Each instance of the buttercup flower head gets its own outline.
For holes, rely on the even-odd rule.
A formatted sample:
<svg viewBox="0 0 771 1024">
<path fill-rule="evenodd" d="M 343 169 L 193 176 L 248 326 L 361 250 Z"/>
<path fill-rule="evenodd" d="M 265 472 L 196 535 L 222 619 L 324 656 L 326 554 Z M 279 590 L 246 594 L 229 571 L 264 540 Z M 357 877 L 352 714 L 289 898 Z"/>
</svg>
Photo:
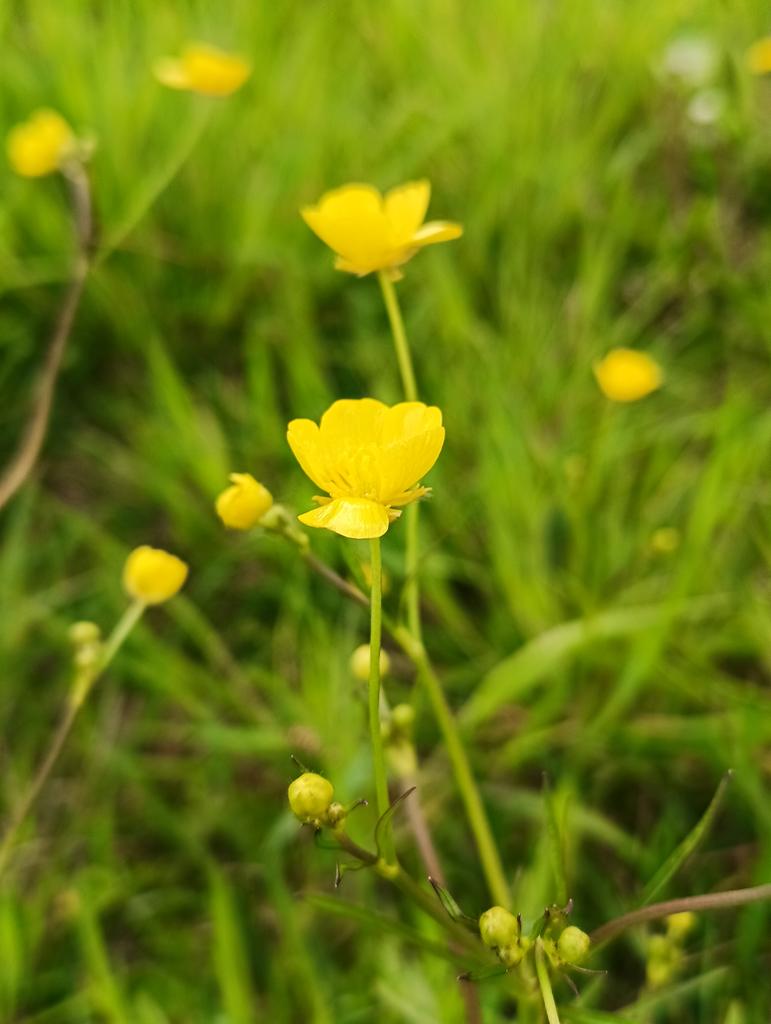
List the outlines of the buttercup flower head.
<svg viewBox="0 0 771 1024">
<path fill-rule="evenodd" d="M 233 484 L 220 494 L 215 503 L 216 511 L 225 526 L 233 529 L 246 530 L 256 525 L 273 504 L 273 498 L 269 491 L 250 474 L 234 473 L 229 476 Z"/>
<path fill-rule="evenodd" d="M 301 212 L 306 224 L 338 255 L 334 265 L 339 270 L 362 276 L 381 269 L 394 271 L 425 246 L 458 238 L 463 234 L 461 224 L 444 221 L 424 222 L 432 188 L 427 180 L 419 180 L 394 188 L 383 196 L 375 187 L 365 184 L 349 184 L 324 194 L 316 205 L 305 207 Z"/>
<path fill-rule="evenodd" d="M 429 490 L 417 484 L 435 463 L 443 445 L 445 435 L 440 409 L 417 402 L 405 402 L 389 407 L 374 399 L 336 401 L 323 415 L 319 425 L 308 419 L 296 419 L 289 423 L 287 435 L 289 444 L 301 467 L 314 483 L 328 495 L 313 497 L 321 507 L 298 516 L 305 525 L 328 529 L 345 537 L 362 539 L 382 536 L 400 513 L 400 508 L 424 496 Z"/>
<path fill-rule="evenodd" d="M 749 69 L 752 73 L 760 75 L 771 73 L 771 35 L 758 40 L 749 47 L 746 56 L 746 62 Z"/>
<path fill-rule="evenodd" d="M 126 591 L 136 600 L 149 605 L 162 603 L 176 595 L 184 584 L 188 574 L 188 566 L 178 557 L 163 550 L 144 545 L 137 548 L 129 555 L 124 567 L 123 580 Z"/>
<path fill-rule="evenodd" d="M 203 95 L 222 97 L 230 95 L 239 89 L 251 74 L 251 66 L 244 58 L 202 43 L 190 43 L 179 58 L 162 58 L 155 65 L 154 72 L 157 79 L 166 86 L 174 89 L 195 92 Z"/>
<path fill-rule="evenodd" d="M 12 168 L 17 174 L 27 177 L 41 177 L 57 171 L 73 145 L 75 137 L 70 127 L 63 117 L 55 111 L 43 108 L 34 112 L 28 120 L 15 126 L 8 134 L 6 142 L 7 155 Z"/>
<path fill-rule="evenodd" d="M 599 362 L 594 367 L 595 377 L 602 392 L 612 401 L 623 403 L 638 401 L 660 387 L 663 381 L 663 375 L 660 367 L 648 354 L 627 348 L 617 348 L 612 350 Z"/>
</svg>

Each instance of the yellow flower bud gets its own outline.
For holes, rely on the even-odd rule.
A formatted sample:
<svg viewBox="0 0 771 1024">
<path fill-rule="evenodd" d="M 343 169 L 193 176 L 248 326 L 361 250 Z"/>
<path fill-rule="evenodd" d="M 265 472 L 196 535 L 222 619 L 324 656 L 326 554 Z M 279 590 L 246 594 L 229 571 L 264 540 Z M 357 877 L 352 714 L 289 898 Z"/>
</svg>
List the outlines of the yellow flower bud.
<svg viewBox="0 0 771 1024">
<path fill-rule="evenodd" d="M 369 644 L 363 644 L 355 649 L 350 659 L 350 669 L 354 677 L 361 681 L 367 681 L 369 677 L 370 659 L 370 648 Z M 380 675 L 385 676 L 390 672 L 390 659 L 386 651 L 381 648 L 379 661 Z"/>
<path fill-rule="evenodd" d="M 589 935 L 575 926 L 567 926 L 560 935 L 557 942 L 557 948 L 560 958 L 570 964 L 580 964 L 588 954 L 591 942 Z"/>
<path fill-rule="evenodd" d="M 415 718 L 415 711 L 411 704 L 401 703 L 393 707 L 391 714 L 391 722 L 394 730 L 400 733 L 409 735 L 412 729 Z"/>
<path fill-rule="evenodd" d="M 159 604 L 175 596 L 184 584 L 188 574 L 188 567 L 181 559 L 163 550 L 144 545 L 131 552 L 126 561 L 123 573 L 123 582 L 126 590 L 132 598 L 145 604 Z"/>
<path fill-rule="evenodd" d="M 72 624 L 69 629 L 69 638 L 72 644 L 76 647 L 98 643 L 100 639 L 101 633 L 99 626 L 95 623 L 90 621 L 79 621 Z"/>
<path fill-rule="evenodd" d="M 650 543 L 653 551 L 658 554 L 668 554 L 673 552 L 678 548 L 681 538 L 680 531 L 674 527 L 660 527 L 652 534 Z"/>
<path fill-rule="evenodd" d="M 670 938 L 676 941 L 682 940 L 695 926 L 697 922 L 697 918 L 694 913 L 685 911 L 671 915 L 666 918 L 667 934 Z"/>
<path fill-rule="evenodd" d="M 251 475 L 246 473 L 232 473 L 229 478 L 233 484 L 220 494 L 216 501 L 216 511 L 225 526 L 233 529 L 246 530 L 256 525 L 273 504 L 273 498 L 269 491 Z"/>
<path fill-rule="evenodd" d="M 594 367 L 595 377 L 600 388 L 607 398 L 613 401 L 623 403 L 634 402 L 646 396 L 661 386 L 663 379 L 661 368 L 651 357 L 642 352 L 626 348 L 616 348 L 611 351 L 599 362 Z"/>
<path fill-rule="evenodd" d="M 28 120 L 15 126 L 8 134 L 6 142 L 6 150 L 10 165 L 17 174 L 27 177 L 41 177 L 52 173 L 59 169 L 74 141 L 74 136 L 70 127 L 61 115 L 52 110 L 43 108 L 34 112 Z"/>
<path fill-rule="evenodd" d="M 332 784 L 326 779 L 317 773 L 305 772 L 291 783 L 288 789 L 288 798 L 291 810 L 302 823 L 309 823 L 319 826 L 326 816 L 332 803 L 334 792 Z"/>
<path fill-rule="evenodd" d="M 517 919 L 511 912 L 500 906 L 493 906 L 482 914 L 479 919 L 479 927 L 481 939 L 485 945 L 491 948 L 502 948 L 517 945 L 520 934 L 520 928 Z"/>
<path fill-rule="evenodd" d="M 768 74 L 771 70 L 771 37 L 763 37 L 751 45 L 747 51 L 746 56 L 746 63 L 749 70 L 753 73 L 759 75 Z"/>
</svg>

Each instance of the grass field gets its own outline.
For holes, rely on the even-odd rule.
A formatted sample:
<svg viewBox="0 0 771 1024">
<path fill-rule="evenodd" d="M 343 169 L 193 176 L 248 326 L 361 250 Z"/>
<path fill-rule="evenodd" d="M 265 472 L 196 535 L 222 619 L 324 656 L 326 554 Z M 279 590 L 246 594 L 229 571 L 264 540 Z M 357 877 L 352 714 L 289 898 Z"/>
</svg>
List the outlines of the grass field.
<svg viewBox="0 0 771 1024">
<path fill-rule="evenodd" d="M 300 828 L 285 804 L 294 756 L 331 779 L 342 801 L 371 795 L 365 688 L 350 675 L 349 654 L 369 636 L 367 614 L 309 572 L 290 545 L 264 533 L 226 533 L 211 504 L 233 470 L 252 472 L 293 511 L 308 509 L 312 489 L 285 444 L 289 419 L 319 416 L 335 398 L 371 395 L 396 403 L 402 394 L 377 280 L 340 274 L 297 210 L 342 182 L 432 180 L 431 216 L 463 222 L 464 238 L 418 255 L 398 287 L 423 398 L 442 407 L 448 435 L 420 521 L 424 637 L 457 718 L 512 888 L 512 908 L 531 918 L 556 899 L 541 784 L 546 771 L 560 812 L 574 922 L 588 931 L 633 907 L 659 866 L 698 821 L 727 769 L 735 771 L 714 827 L 659 898 L 756 885 L 771 877 L 771 402 L 771 83 L 745 71 L 744 50 L 770 27 L 762 0 L 531 0 L 313 0 L 202 2 L 1 0 L 0 128 L 5 131 L 40 105 L 53 107 L 96 146 L 91 164 L 99 246 L 59 381 L 49 434 L 37 469 L 0 519 L 1 824 L 36 769 L 68 691 L 71 622 L 91 618 L 108 630 L 126 606 L 119 575 L 128 550 L 146 542 L 179 553 L 192 567 L 183 595 L 145 616 L 95 690 L 24 830 L 0 889 L 0 1021 L 18 1024 L 464 1023 L 467 1013 L 440 927 L 366 870 L 333 887 L 338 854 Z M 766 1024 L 771 1014 L 769 908 L 700 914 L 676 971 L 658 988 L 645 982 L 650 939 L 663 925 L 632 929 L 588 962 L 606 977 L 575 977 L 583 997 L 554 981 L 562 1020 Z M 23 180 L 4 168 L 0 213 L 0 456 L 12 457 L 73 257 L 67 197 L 60 179 Z M 436 724 L 408 659 L 392 646 L 388 699 L 414 703 L 422 803 L 453 895 L 472 917 L 491 904 Z M 152 78 L 154 60 L 200 38 L 247 55 L 254 74 L 237 94 L 217 101 L 165 89 Z M 644 349 L 664 367 L 665 386 L 638 404 L 613 405 L 599 392 L 591 366 L 615 345 Z M 537 1021 L 538 1008 L 517 1008 L 508 976 L 477 985 L 484 1022 Z M 312 549 L 340 572 L 360 579 L 367 545 L 313 530 Z M 405 533 L 397 523 L 384 539 L 388 612 L 399 615 Z M 422 886 L 426 877 L 404 814 L 394 818 L 401 860 Z M 371 805 L 351 819 L 351 832 L 366 845 L 376 819 Z"/>
</svg>

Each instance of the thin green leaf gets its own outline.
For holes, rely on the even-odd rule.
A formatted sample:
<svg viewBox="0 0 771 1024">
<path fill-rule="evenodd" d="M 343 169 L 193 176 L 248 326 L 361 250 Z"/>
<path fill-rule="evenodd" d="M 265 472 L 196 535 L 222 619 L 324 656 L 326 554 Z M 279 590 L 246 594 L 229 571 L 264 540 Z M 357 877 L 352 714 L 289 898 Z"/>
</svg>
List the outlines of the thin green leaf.
<svg viewBox="0 0 771 1024">
<path fill-rule="evenodd" d="M 713 797 L 703 815 L 694 827 L 662 864 L 647 884 L 637 906 L 646 906 L 655 898 L 693 852 L 710 829 L 719 810 L 724 794 L 733 774 L 731 769 L 722 778 Z"/>
<path fill-rule="evenodd" d="M 375 827 L 374 838 L 377 851 L 379 857 L 383 858 L 383 852 L 381 848 L 381 836 L 386 825 L 392 818 L 397 809 L 408 796 L 417 788 L 414 786 L 407 790 L 394 800 L 386 811 L 379 818 Z"/>
<path fill-rule="evenodd" d="M 549 856 L 555 883 L 556 902 L 560 905 L 567 903 L 567 882 L 565 866 L 564 845 L 558 818 L 555 796 L 551 788 L 548 777 L 544 772 L 543 781 L 543 795 L 545 814 L 546 837 Z"/>
<path fill-rule="evenodd" d="M 473 918 L 465 914 L 461 909 L 457 902 L 449 891 L 438 883 L 435 879 L 429 876 L 429 881 L 438 897 L 445 911 L 452 920 L 465 926 L 476 935 L 478 931 L 478 922 Z"/>
</svg>

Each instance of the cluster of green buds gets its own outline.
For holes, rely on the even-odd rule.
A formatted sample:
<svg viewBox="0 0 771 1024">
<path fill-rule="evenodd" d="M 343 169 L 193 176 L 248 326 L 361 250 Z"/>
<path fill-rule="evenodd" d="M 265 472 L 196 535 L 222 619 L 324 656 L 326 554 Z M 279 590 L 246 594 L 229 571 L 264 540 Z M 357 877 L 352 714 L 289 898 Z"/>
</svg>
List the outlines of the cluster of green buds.
<svg viewBox="0 0 771 1024">
<path fill-rule="evenodd" d="M 288 799 L 291 810 L 301 823 L 312 825 L 316 830 L 325 827 L 334 828 L 342 822 L 348 810 L 341 804 L 333 800 L 334 790 L 329 780 L 316 773 L 306 771 L 293 781 L 288 788 Z"/>
<path fill-rule="evenodd" d="M 590 947 L 590 937 L 578 927 L 566 924 L 566 912 L 555 907 L 549 909 L 531 936 L 523 934 L 522 918 L 499 906 L 494 906 L 483 913 L 479 919 L 479 931 L 483 943 L 495 951 L 502 964 L 508 969 L 519 966 L 533 946 L 537 936 L 554 969 L 580 965 L 587 957 Z"/>
<path fill-rule="evenodd" d="M 96 623 L 89 621 L 80 621 L 74 623 L 69 630 L 69 638 L 73 648 L 73 661 L 77 670 L 90 670 L 96 666 L 100 658 L 102 651 L 101 632 L 99 627 Z"/>
<path fill-rule="evenodd" d="M 690 912 L 683 912 L 666 917 L 666 934 L 657 934 L 650 937 L 647 944 L 646 980 L 650 988 L 659 988 L 668 983 L 676 976 L 682 962 L 684 940 L 696 923 L 696 916 Z"/>
</svg>

